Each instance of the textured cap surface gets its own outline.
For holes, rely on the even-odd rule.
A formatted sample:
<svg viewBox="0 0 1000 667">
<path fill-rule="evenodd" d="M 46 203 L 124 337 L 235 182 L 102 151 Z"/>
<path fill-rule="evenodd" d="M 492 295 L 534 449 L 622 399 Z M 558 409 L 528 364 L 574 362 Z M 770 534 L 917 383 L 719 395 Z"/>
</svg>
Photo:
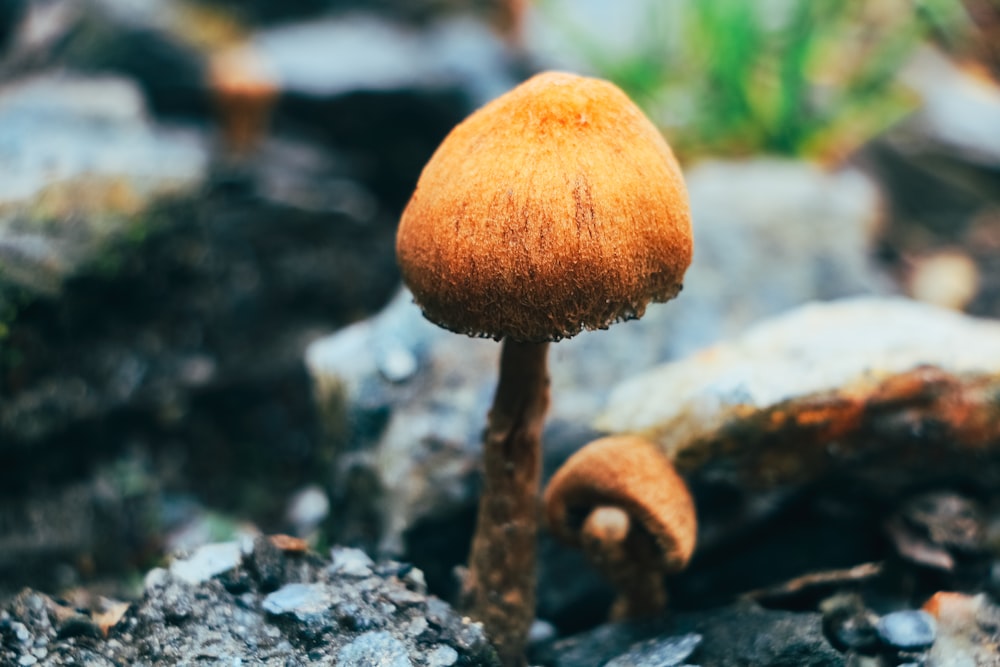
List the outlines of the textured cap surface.
<svg viewBox="0 0 1000 667">
<path fill-rule="evenodd" d="M 574 336 L 584 329 L 606 328 L 615 321 L 640 317 L 649 301 L 666 301 L 677 295 L 692 254 L 690 215 L 682 175 L 673 154 L 660 133 L 620 89 L 605 81 L 551 71 L 534 77 L 475 112 L 448 135 L 423 170 L 416 189 L 403 214 L 397 236 L 397 253 L 404 279 L 427 318 L 448 329 L 469 335 L 537 342 Z"/>
<path fill-rule="evenodd" d="M 662 553 L 665 570 L 672 571 L 683 569 L 691 558 L 696 542 L 697 523 L 693 500 L 686 485 L 664 453 L 651 441 L 639 436 L 622 435 L 598 439 L 586 445 L 568 459 L 552 478 L 545 494 L 546 513 L 550 528 L 556 537 L 572 545 L 579 546 L 582 523 L 594 507 L 609 506 L 621 508 L 654 538 Z"/>
</svg>

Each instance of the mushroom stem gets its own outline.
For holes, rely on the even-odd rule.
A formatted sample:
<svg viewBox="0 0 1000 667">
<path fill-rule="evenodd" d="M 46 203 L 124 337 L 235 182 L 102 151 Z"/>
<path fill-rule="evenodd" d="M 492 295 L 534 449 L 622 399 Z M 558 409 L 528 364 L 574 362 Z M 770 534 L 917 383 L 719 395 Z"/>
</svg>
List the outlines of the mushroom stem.
<svg viewBox="0 0 1000 667">
<path fill-rule="evenodd" d="M 505 667 L 522 667 L 525 663 L 524 651 L 535 608 L 535 562 L 539 501 L 542 426 L 549 402 L 549 381 L 547 367 L 548 343 L 520 343 L 506 338 L 502 345 L 499 380 L 484 439 L 484 477 L 476 530 L 472 544 L 464 595 L 471 616 L 482 622 Z"/>
<path fill-rule="evenodd" d="M 626 510 L 615 506 L 597 506 L 589 513 L 581 528 L 580 540 L 583 551 L 594 566 L 599 569 L 615 588 L 618 594 L 609 613 L 610 620 L 616 621 L 653 615 L 665 609 L 667 600 L 662 559 L 651 535 L 643 529 L 639 522 L 633 522 Z"/>
</svg>

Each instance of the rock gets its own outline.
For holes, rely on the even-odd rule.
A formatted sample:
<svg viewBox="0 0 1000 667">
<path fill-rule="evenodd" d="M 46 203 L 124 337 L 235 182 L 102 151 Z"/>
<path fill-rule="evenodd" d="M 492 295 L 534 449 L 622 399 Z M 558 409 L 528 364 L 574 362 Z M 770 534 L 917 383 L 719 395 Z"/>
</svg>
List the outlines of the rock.
<svg viewBox="0 0 1000 667">
<path fill-rule="evenodd" d="M 250 44 L 273 69 L 286 94 L 325 98 L 368 92 L 464 90 L 474 106 L 479 106 L 516 84 L 510 73 L 504 45 L 479 22 L 462 18 L 437 21 L 420 28 L 392 22 L 373 14 L 352 13 L 308 22 L 284 24 L 255 34 Z"/>
<path fill-rule="evenodd" d="M 907 282 L 908 294 L 916 299 L 955 310 L 964 310 L 978 293 L 980 280 L 978 267 L 969 255 L 960 251 L 941 251 L 924 257 L 916 258 Z"/>
<path fill-rule="evenodd" d="M 446 646 L 440 646 L 425 656 L 425 659 L 427 667 L 450 667 L 456 663 L 459 657 L 457 651 L 450 647 Z"/>
<path fill-rule="evenodd" d="M 642 432 L 655 439 L 681 469 L 728 478 L 744 489 L 802 484 L 863 459 L 855 470 L 886 490 L 910 483 L 921 473 L 942 476 L 948 471 L 970 474 L 983 483 L 998 472 L 987 465 L 984 448 L 995 450 L 999 436 L 992 393 L 1000 380 L 1000 324 L 905 300 L 862 298 L 811 305 L 759 324 L 731 342 L 710 347 L 685 360 L 654 369 L 617 386 L 595 426 L 610 432 Z"/>
<path fill-rule="evenodd" d="M 306 620 L 310 616 L 323 613 L 332 606 L 332 600 L 328 592 L 327 587 L 321 584 L 310 584 L 292 583 L 284 586 L 266 597 L 262 603 L 262 609 L 272 615 L 292 614 L 301 620 Z"/>
<path fill-rule="evenodd" d="M 605 667 L 675 667 L 683 664 L 688 657 L 695 651 L 702 640 L 702 636 L 695 634 L 689 634 L 684 636 L 647 640 L 631 648 L 628 652 L 617 657 L 608 662 Z"/>
<path fill-rule="evenodd" d="M 700 612 L 683 612 L 647 621 L 608 625 L 556 642 L 540 660 L 555 667 L 600 667 L 616 659 L 618 664 L 674 665 L 686 659 L 694 663 L 724 667 L 736 667 L 740 665 L 775 665 L 825 667 L 843 667 L 844 657 L 831 647 L 822 636 L 819 614 L 765 610 L 750 604 L 738 604 Z M 654 662 L 658 646 L 663 652 L 665 662 Z M 631 663 L 632 659 L 649 661 Z M 690 657 L 680 658 L 686 652 Z"/>
<path fill-rule="evenodd" d="M 994 129 L 1000 121 L 1000 85 L 986 77 L 965 71 L 938 52 L 927 49 L 917 55 L 903 73 L 903 81 L 917 90 L 923 101 L 922 109 L 901 128 L 894 135 L 905 135 L 918 143 L 909 150 L 958 155 L 974 163 L 994 168 L 1000 165 L 1000 139 Z"/>
<path fill-rule="evenodd" d="M 396 575 L 371 573 L 361 578 L 331 573 L 329 565 L 314 554 L 285 556 L 277 569 L 284 574 L 276 591 L 266 592 L 252 578 L 244 590 L 230 593 L 218 578 L 188 584 L 167 570 L 150 577 L 146 592 L 104 636 L 95 624 L 95 632 L 61 632 L 66 622 L 53 623 L 53 618 L 82 619 L 73 623 L 92 623 L 89 612 L 64 608 L 42 594 L 28 590 L 0 605 L 0 665 L 14 665 L 44 649 L 51 665 L 90 664 L 191 664 L 208 660 L 228 664 L 255 664 L 281 666 L 292 664 L 391 665 L 477 665 L 495 667 L 499 664 L 480 627 L 459 616 L 445 602 L 410 591 Z M 400 594 L 415 598 L 405 606 L 392 603 Z M 219 550 L 229 552 L 232 546 L 222 545 Z"/>
<path fill-rule="evenodd" d="M 876 625 L 879 638 L 887 646 L 903 651 L 910 651 L 917 652 L 929 649 L 934 643 L 937 633 L 936 624 L 933 617 L 928 612 L 921 610 L 904 610 L 887 614 L 881 617 Z"/>
<path fill-rule="evenodd" d="M 305 536 L 312 534 L 328 515 L 330 504 L 326 493 L 319 485 L 310 485 L 300 490 L 290 499 L 286 512 L 286 520 L 293 528 L 296 535 Z"/>
<path fill-rule="evenodd" d="M 386 632 L 369 632 L 361 635 L 345 646 L 340 649 L 337 655 L 338 664 L 347 667 L 412 667 L 412 663 L 403 644 Z"/>
<path fill-rule="evenodd" d="M 195 5 L 182 5 L 164 0 L 136 3 L 125 0 L 54 1 L 30 3 L 20 39 L 15 41 L 5 62 L 0 63 L 0 70 L 10 70 L 14 75 L 44 69 L 62 69 L 90 73 L 115 73 L 126 76 L 138 84 L 157 111 L 203 115 L 208 108 L 205 92 L 205 51 L 244 32 L 238 21 L 217 12 L 213 15 Z"/>
<path fill-rule="evenodd" d="M 207 544 L 198 548 L 189 557 L 173 561 L 170 566 L 169 571 L 171 575 L 189 584 L 196 584 L 206 581 L 215 576 L 232 569 L 239 565 L 241 558 L 241 550 L 239 542 L 227 542 L 225 543 Z"/>
<path fill-rule="evenodd" d="M 372 573 L 373 561 L 362 550 L 354 548 L 336 548 L 331 551 L 331 563 L 330 568 L 331 572 L 350 577 L 364 577 L 368 576 Z"/>
<path fill-rule="evenodd" d="M 192 195 L 205 183 L 208 155 L 197 135 L 160 128 L 149 123 L 139 91 L 127 80 L 107 77 L 96 79 L 49 75 L 23 81 L 0 92 L 0 143 L 6 148 L 0 156 L 0 168 L 8 175 L 0 186 L 0 264 L 4 284 L 26 290 L 29 295 L 52 295 L 58 293 L 63 283 L 83 266 L 97 261 L 115 242 L 149 230 L 141 228 L 168 199 Z"/>
</svg>

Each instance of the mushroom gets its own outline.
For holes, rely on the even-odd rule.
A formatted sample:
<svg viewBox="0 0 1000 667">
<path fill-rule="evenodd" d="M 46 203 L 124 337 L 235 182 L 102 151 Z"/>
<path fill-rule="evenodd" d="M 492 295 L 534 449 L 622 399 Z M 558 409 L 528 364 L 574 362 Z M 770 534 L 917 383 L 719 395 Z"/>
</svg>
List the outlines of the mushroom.
<svg viewBox="0 0 1000 667">
<path fill-rule="evenodd" d="M 235 156 L 244 156 L 251 152 L 264 137 L 278 93 L 278 84 L 267 62 L 247 45 L 227 49 L 213 55 L 209 64 L 209 79 L 225 146 Z"/>
<path fill-rule="evenodd" d="M 665 576 L 686 568 L 694 550 L 697 524 L 693 501 L 686 485 L 670 461 L 653 442 L 636 435 L 621 435 L 602 438 L 587 444 L 568 459 L 550 481 L 544 498 L 549 528 L 558 539 L 582 549 L 590 561 L 607 577 L 619 593 L 610 613 L 611 618 L 617 620 L 649 615 L 661 611 L 666 605 Z"/>
<path fill-rule="evenodd" d="M 470 615 L 482 621 L 505 665 L 523 665 L 523 649 L 534 614 L 535 555 L 542 425 L 549 401 L 547 362 L 548 343 L 641 316 L 650 301 L 668 301 L 678 293 L 693 250 L 689 212 L 682 175 L 669 147 L 653 125 L 619 88 L 605 81 L 550 71 L 536 76 L 481 108 L 453 129 L 427 163 L 400 221 L 396 251 L 404 280 L 427 319 L 453 332 L 502 340 L 499 379 L 484 439 L 484 481 L 464 592 Z"/>
</svg>

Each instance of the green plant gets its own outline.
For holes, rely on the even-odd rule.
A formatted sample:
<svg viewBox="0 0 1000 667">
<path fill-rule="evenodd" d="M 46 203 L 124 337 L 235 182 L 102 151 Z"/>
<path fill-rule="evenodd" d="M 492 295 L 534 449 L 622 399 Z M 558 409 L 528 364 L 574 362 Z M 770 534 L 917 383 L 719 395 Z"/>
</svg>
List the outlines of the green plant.
<svg viewBox="0 0 1000 667">
<path fill-rule="evenodd" d="M 918 99 L 897 82 L 897 74 L 928 32 L 926 23 L 910 2 L 857 3 L 846 0 L 790 0 L 759 2 L 740 0 L 643 0 L 643 21 L 634 29 L 631 49 L 623 53 L 608 53 L 594 33 L 573 22 L 570 11 L 557 9 L 553 0 L 542 4 L 579 53 L 597 73 L 618 83 L 648 111 L 685 158 L 696 154 L 737 155 L 757 153 L 838 158 L 914 109 Z M 924 0 L 920 6 L 933 6 L 935 17 L 961 10 L 956 0 Z"/>
</svg>

